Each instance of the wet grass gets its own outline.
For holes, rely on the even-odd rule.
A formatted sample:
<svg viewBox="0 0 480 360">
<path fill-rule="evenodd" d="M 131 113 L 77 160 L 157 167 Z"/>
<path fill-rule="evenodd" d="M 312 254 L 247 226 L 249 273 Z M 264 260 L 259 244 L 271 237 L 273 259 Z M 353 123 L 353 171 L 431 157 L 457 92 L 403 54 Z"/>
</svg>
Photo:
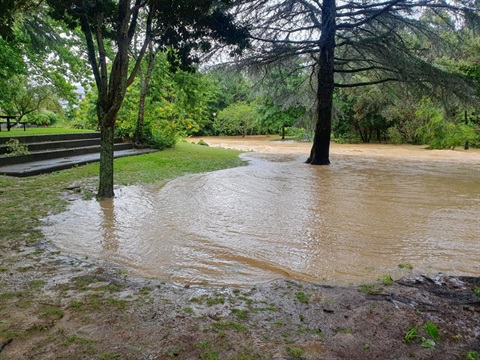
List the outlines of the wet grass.
<svg viewBox="0 0 480 360">
<path fill-rule="evenodd" d="M 95 132 L 92 130 L 79 129 L 63 128 L 52 128 L 48 127 L 48 128 L 43 127 L 35 128 L 29 128 L 25 131 L 21 128 L 13 128 L 8 132 L 2 125 L 2 130 L 0 133 L 0 137 L 12 137 L 23 136 L 40 135 L 61 134 L 78 133 Z"/>
<path fill-rule="evenodd" d="M 0 197 L 2 201 L 0 212 L 0 246 L 34 242 L 43 236 L 37 228 L 40 224 L 40 219 L 52 213 L 58 213 L 66 208 L 67 202 L 62 195 L 68 192 L 67 188 L 76 187 L 80 195 L 93 194 L 96 190 L 99 168 L 98 162 L 54 173 L 25 178 L 16 178 L 0 176 Z M 220 149 L 194 145 L 181 142 L 171 149 L 133 157 L 120 158 L 115 160 L 115 182 L 116 186 L 135 184 L 157 184 L 161 185 L 172 179 L 187 174 L 211 171 L 243 165 L 243 161 L 238 158 L 239 151 Z"/>
</svg>

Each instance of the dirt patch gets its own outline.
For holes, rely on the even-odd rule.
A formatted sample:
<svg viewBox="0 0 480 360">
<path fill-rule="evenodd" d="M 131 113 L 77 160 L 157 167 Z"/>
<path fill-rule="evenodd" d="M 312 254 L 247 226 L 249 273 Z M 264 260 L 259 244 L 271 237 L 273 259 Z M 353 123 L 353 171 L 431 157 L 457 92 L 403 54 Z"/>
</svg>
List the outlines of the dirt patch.
<svg viewBox="0 0 480 360">
<path fill-rule="evenodd" d="M 377 283 L 348 287 L 334 287 L 304 282 L 281 280 L 244 287 L 180 286 L 151 279 L 134 278 L 121 268 L 59 253 L 50 243 L 1 248 L 0 267 L 0 359 L 295 359 L 479 359 L 480 347 L 480 277 L 421 277 L 396 281 L 386 278 Z M 341 151 L 378 153 L 382 157 L 381 148 L 374 147 L 342 147 Z M 453 156 L 478 164 L 478 152 L 459 155 L 439 154 L 440 159 Z M 309 144 L 291 144 L 303 153 Z"/>
<path fill-rule="evenodd" d="M 336 287 L 284 280 L 246 287 L 177 286 L 152 280 L 130 278 L 122 269 L 108 267 L 56 253 L 45 246 L 24 249 L 19 253 L 10 255 L 8 268 L 2 267 L 0 359 L 411 359 L 476 359 L 475 354 L 480 351 L 480 296 L 480 279 L 472 277 L 455 278 L 440 276 L 433 278 L 423 277 L 367 284 L 357 287 Z"/>
</svg>

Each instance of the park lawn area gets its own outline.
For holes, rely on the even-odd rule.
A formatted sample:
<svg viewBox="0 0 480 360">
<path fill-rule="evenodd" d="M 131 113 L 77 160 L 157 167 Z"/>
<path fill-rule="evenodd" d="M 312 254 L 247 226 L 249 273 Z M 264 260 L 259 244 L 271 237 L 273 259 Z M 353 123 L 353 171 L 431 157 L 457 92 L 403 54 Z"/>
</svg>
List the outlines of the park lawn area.
<svg viewBox="0 0 480 360">
<path fill-rule="evenodd" d="M 41 238 L 42 234 L 36 229 L 40 223 L 40 219 L 48 214 L 60 212 L 66 208 L 67 202 L 64 197 L 69 188 L 75 187 L 80 194 L 87 198 L 93 197 L 96 191 L 99 169 L 98 162 L 49 174 L 23 178 L 0 176 L 0 198 L 2 206 L 0 208 L 0 248 L 13 244 L 32 243 Z M 174 148 L 143 155 L 115 159 L 115 182 L 117 186 L 140 184 L 161 184 L 180 176 L 193 173 L 208 172 L 247 164 L 239 158 L 240 151 L 209 147 L 180 142 Z"/>
<path fill-rule="evenodd" d="M 68 128 L 42 127 L 37 127 L 39 128 L 33 127 L 29 128 L 25 131 L 21 128 L 12 128 L 9 132 L 5 127 L 5 130 L 2 126 L 2 130 L 0 133 L 0 137 L 9 137 L 39 135 L 62 134 L 77 133 L 94 132 L 93 130 L 77 129 Z"/>
</svg>

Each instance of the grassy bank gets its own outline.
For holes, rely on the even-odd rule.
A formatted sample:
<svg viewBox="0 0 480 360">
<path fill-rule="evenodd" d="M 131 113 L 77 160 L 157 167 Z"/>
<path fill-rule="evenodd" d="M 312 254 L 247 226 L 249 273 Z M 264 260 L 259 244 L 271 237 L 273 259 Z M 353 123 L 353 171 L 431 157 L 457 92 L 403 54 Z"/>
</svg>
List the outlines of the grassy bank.
<svg viewBox="0 0 480 360">
<path fill-rule="evenodd" d="M 86 196 L 92 196 L 96 188 L 99 168 L 98 162 L 88 165 L 49 174 L 25 178 L 16 178 L 0 176 L 0 197 L 2 206 L 0 208 L 0 246 L 10 246 L 27 242 L 35 241 L 42 236 L 36 229 L 39 224 L 39 219 L 47 214 L 60 211 L 65 208 L 67 202 L 61 198 L 68 188 L 75 187 Z M 161 183 L 186 174 L 212 171 L 244 164 L 238 157 L 239 151 L 221 149 L 183 143 L 179 143 L 174 148 L 139 156 L 115 159 L 115 185 L 127 185 L 143 183 Z"/>
<path fill-rule="evenodd" d="M 73 133 L 77 133 L 94 132 L 91 130 L 80 129 L 60 128 L 45 127 L 33 128 L 29 128 L 25 131 L 21 128 L 13 128 L 9 131 L 5 128 L 2 127 L 2 131 L 0 133 L 0 137 L 28 136 L 35 135 L 66 134 Z"/>
</svg>

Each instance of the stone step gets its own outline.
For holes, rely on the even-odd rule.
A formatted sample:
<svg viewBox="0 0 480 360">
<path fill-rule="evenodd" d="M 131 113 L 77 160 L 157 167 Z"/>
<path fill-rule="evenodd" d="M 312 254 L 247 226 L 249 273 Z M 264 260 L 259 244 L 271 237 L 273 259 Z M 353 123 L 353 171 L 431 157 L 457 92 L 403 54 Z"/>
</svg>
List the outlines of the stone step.
<svg viewBox="0 0 480 360">
<path fill-rule="evenodd" d="M 87 132 L 85 133 L 80 133 L 58 134 L 38 135 L 16 136 L 9 137 L 9 136 L 4 137 L 0 137 L 0 145 L 6 143 L 12 138 L 18 139 L 18 141 L 22 144 L 36 143 L 45 142 L 66 141 L 84 139 L 92 139 L 96 138 L 100 139 L 100 132 Z"/>
<path fill-rule="evenodd" d="M 37 175 L 71 168 L 77 165 L 84 165 L 90 163 L 99 161 L 100 157 L 100 153 L 92 153 L 88 154 L 80 155 L 69 157 L 38 161 L 26 163 L 20 163 L 3 166 L 0 167 L 0 175 L 5 175 L 17 177 L 24 177 Z M 115 151 L 114 156 L 115 158 L 145 154 L 155 151 L 150 149 L 126 149 L 124 150 Z"/>
<path fill-rule="evenodd" d="M 22 143 L 22 145 L 25 145 L 30 153 L 53 150 L 56 149 L 63 149 L 78 148 L 92 146 L 100 145 L 100 138 L 87 138 L 85 139 L 81 139 L 63 140 L 47 142 L 44 141 L 40 142 Z M 0 155 L 8 154 L 8 149 L 7 145 L 0 145 Z M 122 143 L 122 138 L 115 138 L 115 144 Z"/>
<path fill-rule="evenodd" d="M 0 167 L 2 166 L 25 163 L 40 161 L 45 160 L 49 160 L 72 157 L 80 155 L 90 154 L 95 153 L 99 153 L 100 149 L 100 145 L 93 146 L 89 146 L 76 148 L 66 149 L 61 149 L 43 150 L 45 151 L 31 153 L 27 155 L 13 156 L 6 156 L 4 155 L 0 156 Z M 121 150 L 132 149 L 133 145 L 130 143 L 119 143 L 114 145 L 114 150 L 117 151 Z"/>
<path fill-rule="evenodd" d="M 93 162 L 99 161 L 100 157 L 100 132 L 89 132 L 87 133 L 53 134 L 49 135 L 36 135 L 5 137 L 0 137 L 0 175 L 4 175 L 22 177 L 36 175 L 65 169 Z M 148 149 L 134 149 L 132 143 L 122 143 L 122 139 L 115 139 L 114 150 L 114 158 L 137 155 L 155 151 Z M 5 156 L 6 148 L 5 143 L 12 138 L 16 138 L 22 145 L 26 145 L 29 151 L 29 155 L 15 156 Z"/>
</svg>

